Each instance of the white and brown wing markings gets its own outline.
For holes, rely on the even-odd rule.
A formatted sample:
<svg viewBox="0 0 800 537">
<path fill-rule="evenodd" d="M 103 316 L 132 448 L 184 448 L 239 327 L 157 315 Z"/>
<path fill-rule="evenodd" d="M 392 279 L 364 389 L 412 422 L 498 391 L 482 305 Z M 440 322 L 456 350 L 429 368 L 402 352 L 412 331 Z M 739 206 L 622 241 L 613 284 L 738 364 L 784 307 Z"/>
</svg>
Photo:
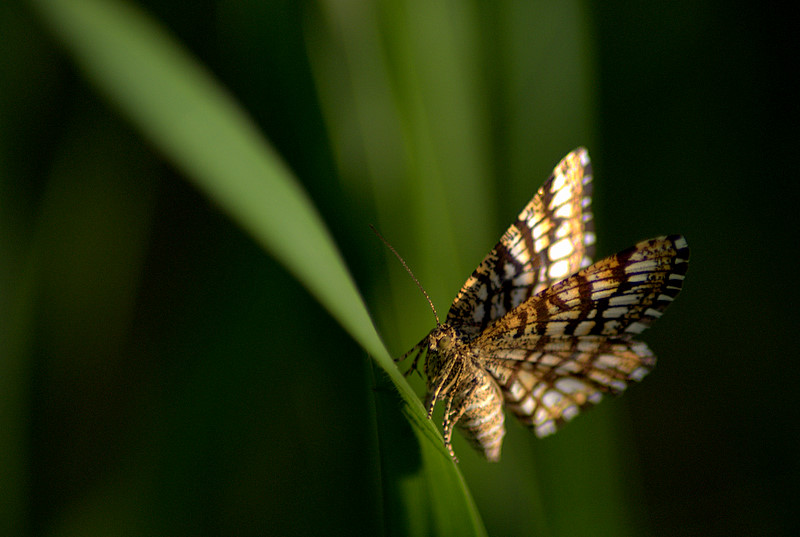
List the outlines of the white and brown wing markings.
<svg viewBox="0 0 800 537">
<path fill-rule="evenodd" d="M 501 387 L 507 405 L 520 421 L 533 428 L 538 436 L 546 436 L 577 415 L 580 410 L 600 402 L 604 393 L 618 394 L 632 381 L 639 381 L 654 367 L 656 359 L 646 344 L 632 339 L 655 320 L 679 293 L 688 265 L 688 246 L 682 236 L 669 236 L 642 242 L 630 249 L 603 260 L 536 296 L 499 320 L 476 341 L 480 354 L 491 357 L 485 366 Z"/>
<path fill-rule="evenodd" d="M 490 348 L 495 344 L 529 348 L 523 340 L 530 338 L 535 342 L 542 336 L 577 337 L 592 335 L 617 336 L 624 333 L 638 334 L 659 317 L 680 291 L 688 265 L 688 247 L 684 238 L 676 235 L 643 241 L 629 249 L 604 259 L 534 296 L 489 326 L 475 341 L 475 346 Z"/>
<path fill-rule="evenodd" d="M 590 263 L 595 243 L 591 210 L 591 166 L 586 149 L 578 148 L 560 162 L 547 182 L 543 185 L 496 245 L 466 282 L 451 306 L 446 323 L 459 329 L 469 338 L 477 336 L 490 324 L 532 296 Z"/>
<path fill-rule="evenodd" d="M 532 428 L 539 437 L 547 436 L 578 415 L 580 411 L 601 402 L 604 393 L 619 394 L 633 381 L 640 381 L 654 367 L 656 359 L 644 342 L 588 336 L 570 351 L 548 349 L 553 345 L 545 345 L 545 350 L 528 356 L 531 361 L 515 362 L 500 359 L 486 367 L 499 383 L 507 407 L 522 423 Z"/>
</svg>

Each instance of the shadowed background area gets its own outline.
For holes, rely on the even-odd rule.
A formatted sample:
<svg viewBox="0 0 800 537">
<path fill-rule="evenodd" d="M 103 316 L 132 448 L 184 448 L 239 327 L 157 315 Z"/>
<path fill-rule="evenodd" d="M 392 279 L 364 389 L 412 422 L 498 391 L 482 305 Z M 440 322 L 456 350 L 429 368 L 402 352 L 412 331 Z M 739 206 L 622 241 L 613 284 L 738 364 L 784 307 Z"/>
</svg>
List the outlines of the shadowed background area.
<svg viewBox="0 0 800 537">
<path fill-rule="evenodd" d="M 790 19 L 755 3 L 481 2 L 193 2 L 149 0 L 136 3 L 175 36 L 238 100 L 306 189 L 338 243 L 390 351 L 398 357 L 432 329 L 434 319 L 414 284 L 367 227 L 373 222 L 405 257 L 443 315 L 462 284 L 565 153 L 583 144 L 594 163 L 594 206 L 599 258 L 653 236 L 682 232 L 693 250 L 682 296 L 644 337 L 660 359 L 655 371 L 618 400 L 608 400 L 546 441 L 510 422 L 501 464 L 483 463 L 459 436 L 454 442 L 464 476 L 490 535 L 791 535 L 797 532 L 798 436 L 795 409 L 796 227 L 797 92 L 787 71 Z M 48 1 L 0 5 L 0 407 L 0 533 L 12 535 L 425 535 L 428 525 L 406 480 L 421 465 L 416 443 L 383 372 L 291 275 L 174 169 L 89 83 L 41 20 Z"/>
</svg>

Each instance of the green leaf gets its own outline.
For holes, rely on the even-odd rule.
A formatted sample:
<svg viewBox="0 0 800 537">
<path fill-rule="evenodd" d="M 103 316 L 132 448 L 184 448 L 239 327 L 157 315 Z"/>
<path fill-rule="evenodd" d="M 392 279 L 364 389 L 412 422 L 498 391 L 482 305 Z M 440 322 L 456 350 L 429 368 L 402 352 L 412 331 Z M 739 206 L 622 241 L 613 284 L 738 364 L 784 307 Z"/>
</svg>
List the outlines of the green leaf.
<svg viewBox="0 0 800 537">
<path fill-rule="evenodd" d="M 486 533 L 462 476 L 445 451 L 438 430 L 427 417 L 415 393 L 396 368 L 376 332 L 359 293 L 320 216 L 294 177 L 236 102 L 163 28 L 136 8 L 122 2 L 91 0 L 32 0 L 48 26 L 103 95 L 190 180 L 288 269 L 375 360 L 400 394 L 402 401 L 385 400 L 378 405 L 379 428 L 383 416 L 401 410 L 418 441 L 420 465 L 402 475 L 396 467 L 397 461 L 412 454 L 395 452 L 390 445 L 382 449 L 384 490 L 400 491 L 386 496 L 385 510 L 404 520 L 409 534 L 435 534 L 482 535 Z"/>
</svg>

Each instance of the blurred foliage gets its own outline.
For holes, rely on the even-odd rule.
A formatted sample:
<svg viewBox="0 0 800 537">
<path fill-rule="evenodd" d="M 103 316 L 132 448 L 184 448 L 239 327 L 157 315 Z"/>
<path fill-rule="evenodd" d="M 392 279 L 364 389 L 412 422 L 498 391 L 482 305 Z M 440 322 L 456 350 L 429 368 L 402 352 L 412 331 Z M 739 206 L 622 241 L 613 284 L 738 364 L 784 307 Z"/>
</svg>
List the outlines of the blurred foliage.
<svg viewBox="0 0 800 537">
<path fill-rule="evenodd" d="M 783 180 L 792 178 L 798 108 L 786 66 L 790 18 L 758 4 L 529 2 L 210 2 L 140 1 L 127 21 L 143 10 L 204 66 L 128 79 L 140 51 L 117 49 L 52 17 L 67 1 L 0 4 L 0 393 L 0 534 L 19 535 L 426 535 L 483 531 L 470 512 L 470 492 L 490 535 L 790 535 L 799 530 L 795 514 L 800 440 L 793 417 L 792 367 L 796 222 Z M 366 227 L 373 222 L 403 254 L 443 315 L 460 286 L 561 157 L 578 144 L 588 146 L 595 163 L 595 211 L 601 256 L 657 234 L 684 232 L 694 252 L 683 296 L 645 337 L 661 359 L 656 371 L 622 398 L 604 403 L 544 442 L 511 422 L 501 464 L 487 465 L 457 436 L 464 484 L 437 446 L 436 424 L 418 423 L 419 405 L 404 403 L 396 388 L 403 386 L 369 327 L 348 270 L 392 355 L 400 355 L 432 328 L 433 317 L 412 282 Z M 175 65 L 171 42 L 153 41 L 139 73 Z M 291 172 L 303 187 L 273 198 Z M 178 139 L 205 142 L 188 154 L 175 144 Z M 173 97 L 159 81 L 185 85 Z M 112 41 L 125 36 L 102 22 Z M 73 60 L 89 54 L 109 64 Z M 220 101 L 189 100 L 210 93 Z M 113 64 L 125 52 L 132 64 Z M 171 107 L 149 108 L 172 97 Z"/>
</svg>

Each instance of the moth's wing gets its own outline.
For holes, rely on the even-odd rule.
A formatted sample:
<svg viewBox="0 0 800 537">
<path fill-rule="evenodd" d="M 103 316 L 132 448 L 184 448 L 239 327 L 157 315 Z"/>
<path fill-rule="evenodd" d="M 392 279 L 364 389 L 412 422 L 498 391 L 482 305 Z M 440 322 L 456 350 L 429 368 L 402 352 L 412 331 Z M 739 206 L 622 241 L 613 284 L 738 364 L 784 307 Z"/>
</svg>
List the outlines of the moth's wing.
<svg viewBox="0 0 800 537">
<path fill-rule="evenodd" d="M 480 335 L 478 345 L 500 342 L 507 344 L 531 338 L 537 341 L 545 341 L 547 337 L 575 337 L 593 335 L 612 337 L 639 333 L 657 319 L 680 291 L 688 265 L 689 250 L 685 239 L 679 234 L 640 242 L 631 248 L 597 262 L 529 299 L 493 323 Z"/>
<path fill-rule="evenodd" d="M 679 293 L 688 267 L 689 249 L 683 236 L 670 236 L 644 241 L 627 250 L 598 262 L 526 301 L 490 326 L 472 345 L 487 359 L 487 368 L 500 385 L 509 409 L 524 423 L 534 428 L 538 437 L 550 434 L 585 408 L 600 401 L 604 393 L 620 393 L 633 381 L 639 381 L 654 367 L 656 359 L 646 344 L 632 339 L 656 320 Z"/>
<path fill-rule="evenodd" d="M 578 148 L 569 154 L 560 162 L 547 182 L 543 185 L 496 245 L 466 282 L 452 304 L 445 323 L 457 328 L 470 338 L 477 336 L 490 324 L 532 296 L 591 263 L 595 239 L 591 210 L 591 165 L 586 149 Z"/>
<path fill-rule="evenodd" d="M 585 409 L 599 403 L 605 393 L 618 394 L 625 390 L 629 383 L 642 380 L 656 364 L 656 358 L 644 342 L 609 338 L 599 336 L 587 336 L 576 341 L 575 348 L 568 350 L 558 349 L 546 344 L 539 350 L 528 354 L 529 361 L 505 360 L 490 360 L 486 368 L 499 384 L 507 407 L 522 423 L 532 428 L 537 436 L 542 437 L 553 433 Z"/>
</svg>

